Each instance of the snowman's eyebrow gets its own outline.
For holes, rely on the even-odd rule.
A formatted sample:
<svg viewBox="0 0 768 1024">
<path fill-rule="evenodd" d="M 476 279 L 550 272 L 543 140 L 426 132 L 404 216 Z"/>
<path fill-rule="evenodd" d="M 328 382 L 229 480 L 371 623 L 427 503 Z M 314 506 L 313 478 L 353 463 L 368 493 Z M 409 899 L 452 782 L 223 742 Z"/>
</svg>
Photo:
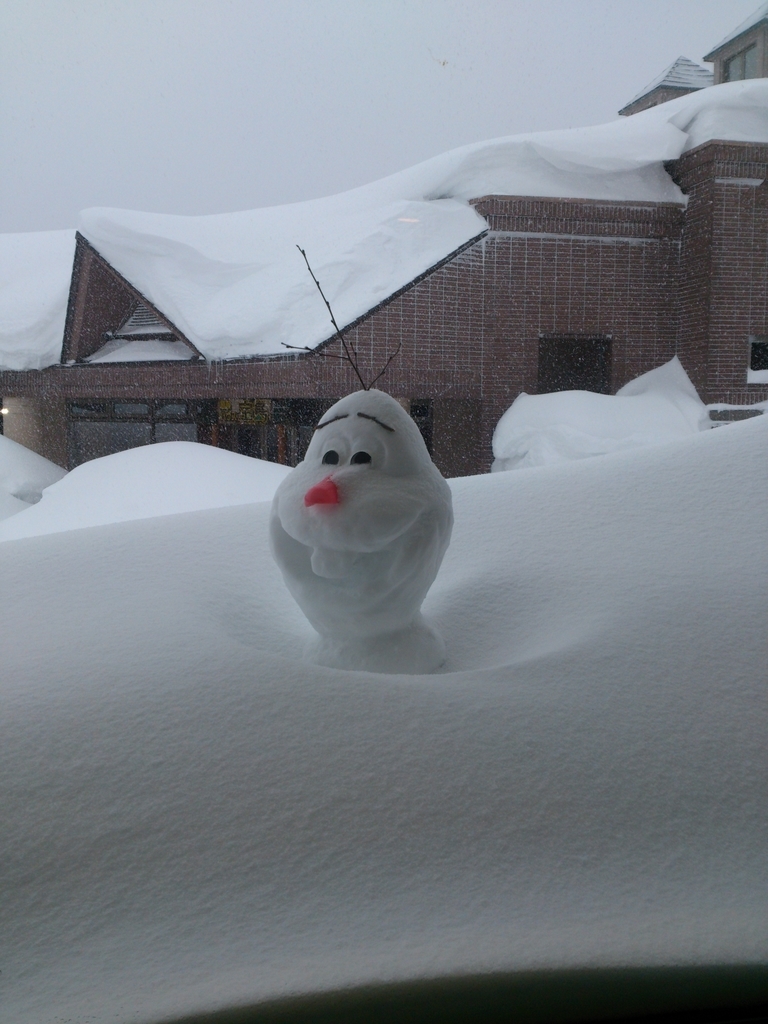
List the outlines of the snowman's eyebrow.
<svg viewBox="0 0 768 1024">
<path fill-rule="evenodd" d="M 358 412 L 357 415 L 359 417 L 365 418 L 374 422 L 389 432 L 395 432 L 395 428 L 389 426 L 378 419 L 374 416 L 369 415 L 363 412 Z"/>
<path fill-rule="evenodd" d="M 340 414 L 327 421 L 323 423 L 318 423 L 315 429 L 321 429 L 326 426 L 341 419 L 348 418 L 349 414 Z"/>
</svg>

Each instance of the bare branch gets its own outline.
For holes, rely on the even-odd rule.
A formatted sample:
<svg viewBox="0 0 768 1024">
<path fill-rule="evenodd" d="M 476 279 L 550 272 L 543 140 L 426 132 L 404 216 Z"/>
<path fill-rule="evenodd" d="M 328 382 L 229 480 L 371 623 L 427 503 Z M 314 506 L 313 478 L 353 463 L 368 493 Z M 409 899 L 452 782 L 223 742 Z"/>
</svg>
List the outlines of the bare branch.
<svg viewBox="0 0 768 1024">
<path fill-rule="evenodd" d="M 326 297 L 318 280 L 314 274 L 308 260 L 306 253 L 301 247 L 297 245 L 299 251 L 303 257 L 309 272 L 327 308 L 329 315 L 337 336 L 341 344 L 346 358 L 352 367 L 364 390 L 369 390 L 370 386 L 366 384 L 360 372 L 357 361 L 357 353 L 352 346 L 352 355 L 337 323 L 330 304 Z"/>
<path fill-rule="evenodd" d="M 399 353 L 402 343 L 399 343 L 397 348 L 388 359 L 381 371 L 373 378 L 369 385 L 369 389 L 381 378 L 386 371 L 393 360 Z"/>
<path fill-rule="evenodd" d="M 314 355 L 319 355 L 328 358 L 333 358 L 348 362 L 346 355 L 340 355 L 328 352 L 322 349 L 314 349 L 308 346 L 295 346 L 281 342 L 282 346 L 288 349 L 305 352 Z"/>
</svg>

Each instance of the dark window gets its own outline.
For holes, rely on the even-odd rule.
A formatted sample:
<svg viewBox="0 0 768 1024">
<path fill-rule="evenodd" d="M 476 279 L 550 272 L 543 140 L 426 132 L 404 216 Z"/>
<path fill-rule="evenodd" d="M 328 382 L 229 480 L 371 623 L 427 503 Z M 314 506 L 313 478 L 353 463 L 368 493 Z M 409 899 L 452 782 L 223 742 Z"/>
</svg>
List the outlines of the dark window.
<svg viewBox="0 0 768 1024">
<path fill-rule="evenodd" d="M 149 418 L 150 407 L 148 403 L 132 402 L 115 402 L 113 408 L 115 418 L 120 419 L 124 417 L 143 419 Z"/>
<path fill-rule="evenodd" d="M 433 420 L 432 401 L 424 399 L 413 399 L 410 404 L 410 414 L 412 418 L 418 426 L 430 455 L 432 454 L 433 446 Z"/>
<path fill-rule="evenodd" d="M 729 82 L 750 79 L 758 77 L 757 60 L 757 48 L 755 44 L 735 55 L 726 61 L 724 67 L 724 81 Z"/>
<path fill-rule="evenodd" d="M 69 403 L 69 467 L 73 468 L 86 461 L 147 444 L 171 441 L 197 441 L 210 442 L 214 403 L 204 401 L 187 403 L 175 400 L 146 400 L 128 401 L 120 400 L 94 401 L 85 400 Z"/>
<path fill-rule="evenodd" d="M 768 370 L 768 340 L 762 339 L 756 339 L 750 342 L 750 355 L 749 368 L 754 371 L 763 370 Z"/>
<path fill-rule="evenodd" d="M 169 419 L 173 420 L 184 419 L 188 418 L 188 407 L 186 402 L 155 402 L 155 419 L 160 420 L 165 420 Z"/>
<path fill-rule="evenodd" d="M 72 417 L 95 418 L 108 418 L 111 412 L 111 403 L 81 402 L 70 403 L 70 414 Z"/>
<path fill-rule="evenodd" d="M 149 423 L 133 422 L 122 422 L 103 420 L 76 420 L 71 423 L 70 438 L 70 464 L 72 468 L 84 462 L 111 454 L 151 443 L 151 427 Z"/>
<path fill-rule="evenodd" d="M 603 337 L 560 336 L 542 336 L 539 340 L 538 381 L 538 394 L 570 390 L 586 390 L 606 394 L 610 393 L 611 373 L 611 339 Z"/>
</svg>

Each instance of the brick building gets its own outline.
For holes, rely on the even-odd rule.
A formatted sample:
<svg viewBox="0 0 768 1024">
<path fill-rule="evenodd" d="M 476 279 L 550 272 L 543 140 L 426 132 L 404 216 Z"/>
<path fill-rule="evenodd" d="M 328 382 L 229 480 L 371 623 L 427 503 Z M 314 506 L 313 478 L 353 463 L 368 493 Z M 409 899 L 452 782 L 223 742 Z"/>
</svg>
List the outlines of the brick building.
<svg viewBox="0 0 768 1024">
<path fill-rule="evenodd" d="M 490 194 L 467 199 L 482 219 L 478 233 L 344 327 L 369 380 L 396 353 L 379 386 L 403 401 L 419 424 L 439 468 L 448 476 L 487 471 L 491 460 L 491 436 L 497 420 L 518 394 L 581 388 L 607 393 L 678 354 L 704 401 L 743 407 L 768 399 L 768 133 L 759 141 L 708 139 L 663 165 L 678 201 Z M 331 337 L 312 351 L 215 360 L 206 355 L 163 309 L 106 259 L 93 242 L 78 235 L 60 361 L 44 368 L 0 371 L 7 434 L 69 468 L 89 458 L 141 444 L 174 439 L 196 440 L 292 465 L 301 458 L 317 418 L 328 405 L 358 385 L 350 366 L 338 359 L 339 341 Z M 120 359 L 127 345 L 141 346 L 142 358 Z"/>
</svg>

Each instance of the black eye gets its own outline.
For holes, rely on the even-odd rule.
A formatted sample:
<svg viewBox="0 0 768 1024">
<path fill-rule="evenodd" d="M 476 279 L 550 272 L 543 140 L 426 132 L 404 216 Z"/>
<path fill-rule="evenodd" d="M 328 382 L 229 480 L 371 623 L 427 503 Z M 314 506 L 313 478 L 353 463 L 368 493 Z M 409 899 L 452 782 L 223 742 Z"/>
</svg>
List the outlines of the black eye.
<svg viewBox="0 0 768 1024">
<path fill-rule="evenodd" d="M 339 454 L 334 450 L 328 450 L 324 455 L 322 459 L 322 464 L 338 464 L 339 460 Z"/>
<path fill-rule="evenodd" d="M 350 460 L 352 464 L 358 464 L 371 463 L 372 460 L 370 454 L 364 451 L 359 451 L 354 454 Z"/>
</svg>

